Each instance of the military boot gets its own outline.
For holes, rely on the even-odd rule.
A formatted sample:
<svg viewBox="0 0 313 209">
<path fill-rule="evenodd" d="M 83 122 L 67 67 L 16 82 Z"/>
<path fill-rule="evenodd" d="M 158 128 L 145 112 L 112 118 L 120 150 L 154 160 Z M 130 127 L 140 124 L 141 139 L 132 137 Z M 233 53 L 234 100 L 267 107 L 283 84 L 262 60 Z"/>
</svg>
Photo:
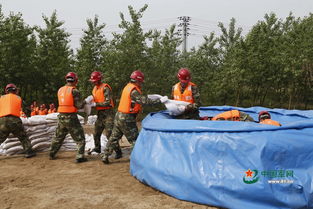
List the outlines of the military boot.
<svg viewBox="0 0 313 209">
<path fill-rule="evenodd" d="M 55 154 L 54 154 L 50 152 L 49 155 L 49 159 L 51 160 L 55 160 L 56 158 Z"/>
<path fill-rule="evenodd" d="M 116 154 L 115 155 L 115 159 L 119 159 L 122 158 L 122 153 L 121 149 L 117 149 L 115 152 Z"/>
<path fill-rule="evenodd" d="M 36 156 L 36 152 L 32 150 L 28 151 L 25 155 L 25 158 L 30 158 Z"/>
<path fill-rule="evenodd" d="M 80 163 L 88 161 L 87 158 L 83 157 L 82 158 L 78 158 L 76 159 L 76 163 Z"/>
<path fill-rule="evenodd" d="M 109 158 L 106 154 L 102 159 L 102 162 L 105 164 L 109 164 Z"/>
</svg>

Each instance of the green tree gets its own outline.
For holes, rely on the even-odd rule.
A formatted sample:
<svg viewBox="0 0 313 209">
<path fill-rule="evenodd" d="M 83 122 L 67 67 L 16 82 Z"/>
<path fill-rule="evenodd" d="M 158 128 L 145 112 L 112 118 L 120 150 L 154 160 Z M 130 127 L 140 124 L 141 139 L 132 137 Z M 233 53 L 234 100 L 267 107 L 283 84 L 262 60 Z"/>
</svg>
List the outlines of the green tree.
<svg viewBox="0 0 313 209">
<path fill-rule="evenodd" d="M 35 51 L 36 47 L 36 42 L 35 37 L 33 32 L 33 28 L 27 25 L 22 18 L 22 14 L 18 13 L 19 14 L 10 13 L 8 17 L 4 17 L 0 7 L 0 65 L 0 74 L 1 72 L 0 82 L 1 86 L 5 86 L 8 83 L 15 83 L 20 90 L 21 95 L 25 100 L 33 95 L 29 92 L 32 86 L 33 80 L 33 74 L 36 72 L 34 68 Z"/>
<path fill-rule="evenodd" d="M 132 71 L 139 69 L 143 71 L 146 75 L 150 67 L 146 63 L 147 55 L 147 46 L 146 39 L 151 37 L 152 31 L 148 31 L 147 33 L 143 32 L 140 21 L 143 15 L 143 12 L 148 8 L 147 4 L 137 12 L 130 6 L 128 7 L 131 21 L 126 20 L 123 13 L 120 12 L 121 22 L 119 26 L 124 32 L 120 34 L 115 33 L 113 34 L 114 38 L 109 44 L 107 48 L 103 52 L 103 64 L 101 69 L 105 69 L 105 76 L 112 86 L 114 92 L 120 91 L 114 94 L 119 98 L 121 91 L 126 84 L 129 80 L 129 77 Z"/>
<path fill-rule="evenodd" d="M 101 63 L 103 59 L 102 55 L 107 41 L 103 33 L 103 29 L 105 28 L 105 24 L 99 24 L 98 16 L 95 16 L 93 20 L 91 19 L 87 19 L 87 24 L 88 28 L 82 32 L 84 32 L 83 36 L 80 40 L 80 47 L 77 51 L 76 60 L 76 65 L 75 69 L 76 69 L 78 73 L 80 78 L 81 78 L 79 84 L 83 95 L 86 96 L 91 93 L 92 85 L 88 82 L 91 72 L 96 71 L 94 70 L 101 71 L 106 69 L 101 69 Z"/>
<path fill-rule="evenodd" d="M 56 11 L 54 11 L 50 18 L 46 16 L 42 16 L 45 24 L 45 28 L 37 28 L 39 38 L 39 42 L 37 51 L 38 55 L 37 66 L 40 72 L 36 76 L 38 80 L 39 84 L 36 90 L 37 95 L 37 99 L 41 102 L 49 102 L 56 101 L 58 88 L 65 84 L 64 77 L 67 72 L 73 71 L 73 53 L 69 46 L 69 38 L 70 34 L 66 32 L 64 28 L 62 28 L 64 22 L 58 20 L 57 17 Z"/>
</svg>

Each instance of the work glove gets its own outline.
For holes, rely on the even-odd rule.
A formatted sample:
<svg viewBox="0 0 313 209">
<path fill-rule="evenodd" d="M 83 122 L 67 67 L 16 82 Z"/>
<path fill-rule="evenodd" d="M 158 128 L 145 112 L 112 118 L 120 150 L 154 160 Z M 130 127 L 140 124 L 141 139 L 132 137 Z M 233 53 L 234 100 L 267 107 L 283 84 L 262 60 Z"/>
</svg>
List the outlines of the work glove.
<svg viewBox="0 0 313 209">
<path fill-rule="evenodd" d="M 95 101 L 94 103 L 93 101 L 90 105 L 92 106 L 90 107 L 95 107 L 96 105 Z"/>
<path fill-rule="evenodd" d="M 85 99 L 85 101 L 87 104 L 91 104 L 93 101 L 93 96 L 91 95 L 89 96 Z"/>
<path fill-rule="evenodd" d="M 164 103 L 168 101 L 169 100 L 167 96 L 164 96 L 160 98 L 161 103 Z"/>
</svg>

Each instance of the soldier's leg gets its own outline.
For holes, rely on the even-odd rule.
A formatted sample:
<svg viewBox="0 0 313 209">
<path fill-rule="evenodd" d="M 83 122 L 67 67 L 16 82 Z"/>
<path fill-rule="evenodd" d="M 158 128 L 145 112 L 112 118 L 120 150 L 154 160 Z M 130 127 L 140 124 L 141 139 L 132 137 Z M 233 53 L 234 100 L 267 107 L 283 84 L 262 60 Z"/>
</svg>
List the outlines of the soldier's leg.
<svg viewBox="0 0 313 209">
<path fill-rule="evenodd" d="M 96 123 L 95 121 L 94 138 L 95 148 L 92 150 L 98 153 L 102 152 L 101 151 L 101 141 L 100 141 L 102 133 L 105 127 L 103 115 L 100 113 L 97 118 Z"/>
<path fill-rule="evenodd" d="M 123 136 L 123 133 L 120 129 L 118 125 L 118 123 L 114 123 L 114 127 L 113 128 L 112 133 L 106 145 L 106 147 L 104 151 L 104 154 L 102 160 L 104 164 L 109 164 L 109 162 L 108 157 L 112 154 L 113 150 L 117 149 L 119 139 Z"/>
<path fill-rule="evenodd" d="M 114 117 L 113 110 L 111 113 L 109 110 L 105 116 L 104 122 L 105 124 L 105 131 L 107 139 L 109 139 L 112 133 L 113 128 L 114 124 Z M 122 151 L 118 142 L 117 140 L 117 143 L 114 149 L 115 153 L 116 153 L 115 158 L 115 159 L 119 159 L 122 158 Z"/>
<path fill-rule="evenodd" d="M 133 147 L 135 143 L 139 134 L 138 132 L 138 128 L 135 121 L 133 122 L 125 122 L 123 126 L 122 131 L 125 136 L 129 142 Z"/>
<path fill-rule="evenodd" d="M 27 136 L 23 126 L 22 122 L 20 118 L 16 118 L 18 119 L 13 119 L 15 120 L 10 123 L 12 134 L 17 137 L 20 141 L 26 154 L 25 157 L 29 158 L 34 156 L 36 155 L 32 148 L 29 138 Z"/>
<path fill-rule="evenodd" d="M 71 136 L 76 143 L 77 145 L 76 163 L 77 162 L 84 162 L 88 160 L 84 157 L 85 147 L 85 137 L 83 128 L 79 121 L 77 117 L 71 119 L 71 123 L 69 129 Z"/>
<path fill-rule="evenodd" d="M 5 123 L 5 118 L 1 117 L 3 118 L 0 118 L 0 145 L 6 140 L 10 133 L 10 132 L 7 127 Z"/>
<path fill-rule="evenodd" d="M 58 125 L 56 131 L 56 135 L 54 139 L 52 141 L 50 151 L 50 159 L 54 159 L 57 152 L 58 152 L 62 145 L 65 138 L 68 133 L 68 130 L 60 120 L 58 123 Z"/>
</svg>

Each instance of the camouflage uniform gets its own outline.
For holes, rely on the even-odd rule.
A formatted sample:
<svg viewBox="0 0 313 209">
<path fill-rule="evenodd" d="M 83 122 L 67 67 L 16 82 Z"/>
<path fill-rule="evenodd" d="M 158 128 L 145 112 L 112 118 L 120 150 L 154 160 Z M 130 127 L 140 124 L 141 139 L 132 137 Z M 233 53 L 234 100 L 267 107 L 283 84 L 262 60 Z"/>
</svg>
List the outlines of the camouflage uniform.
<svg viewBox="0 0 313 209">
<path fill-rule="evenodd" d="M 199 112 L 199 107 L 201 106 L 200 95 L 199 91 L 197 86 L 191 86 L 192 94 L 194 101 L 194 103 L 187 106 L 186 111 L 182 114 L 174 117 L 177 119 L 193 119 L 198 120 L 200 119 Z M 173 94 L 175 86 L 175 84 L 172 88 L 172 99 L 174 98 Z M 181 88 L 181 92 L 182 94 L 187 86 L 185 88 Z"/>
<path fill-rule="evenodd" d="M 243 112 L 239 111 L 240 117 L 240 121 L 249 122 L 256 122 L 254 120 L 250 115 Z"/>
<path fill-rule="evenodd" d="M 0 144 L 2 144 L 6 139 L 9 135 L 11 133 L 20 140 L 21 143 L 26 154 L 30 154 L 35 152 L 32 149 L 31 144 L 27 136 L 23 126 L 22 121 L 19 117 L 10 115 L 8 115 L 0 118 Z M 28 157 L 27 155 L 25 156 Z"/>
<path fill-rule="evenodd" d="M 111 135 L 113 127 L 114 115 L 113 108 L 110 109 L 98 110 L 97 115 L 97 119 L 95 123 L 94 138 L 95 146 L 94 150 L 100 152 L 101 150 L 101 143 L 100 141 L 103 130 L 105 130 L 105 132 L 107 139 L 109 139 Z M 107 107 L 111 105 L 110 100 L 111 102 L 112 96 L 111 90 L 107 87 L 105 87 L 104 92 L 105 101 L 101 103 L 96 103 L 96 107 Z M 117 152 L 121 152 L 121 149 L 118 143 L 115 150 Z"/>
<path fill-rule="evenodd" d="M 136 121 L 137 113 L 129 114 L 118 112 L 117 112 L 114 119 L 114 125 L 111 136 L 110 137 L 107 143 L 104 153 L 103 160 L 108 156 L 110 156 L 115 149 L 116 149 L 118 145 L 118 141 L 123 135 L 124 134 L 128 141 L 133 145 L 134 145 L 138 136 L 138 129 L 136 123 Z M 131 93 L 131 99 L 133 104 L 137 103 L 143 105 L 151 105 L 160 103 L 159 99 L 158 101 L 153 101 L 146 96 L 141 95 L 135 88 Z"/>
<path fill-rule="evenodd" d="M 83 159 L 84 157 L 85 143 L 85 137 L 83 128 L 78 119 L 77 114 L 78 113 L 59 113 L 58 118 L 58 125 L 56 131 L 56 135 L 54 139 L 52 141 L 50 152 L 50 158 L 53 159 L 60 148 L 67 134 L 70 133 L 71 136 L 76 143 L 77 145 L 77 150 L 76 159 Z M 81 99 L 80 94 L 80 93 L 77 89 L 73 89 L 72 94 L 73 94 L 74 102 L 74 106 L 79 109 L 85 106 L 85 101 Z"/>
</svg>

